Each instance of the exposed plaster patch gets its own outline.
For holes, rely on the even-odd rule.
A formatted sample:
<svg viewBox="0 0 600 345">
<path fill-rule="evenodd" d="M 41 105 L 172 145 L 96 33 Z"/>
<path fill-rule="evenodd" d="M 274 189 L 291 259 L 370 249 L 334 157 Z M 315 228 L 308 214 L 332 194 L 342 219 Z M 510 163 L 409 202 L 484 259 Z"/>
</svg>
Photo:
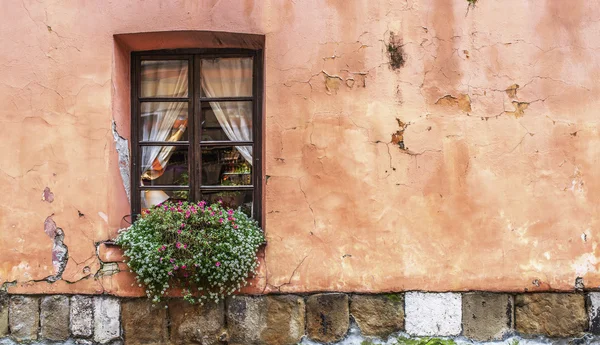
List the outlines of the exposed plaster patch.
<svg viewBox="0 0 600 345">
<path fill-rule="evenodd" d="M 61 279 L 68 262 L 69 257 L 68 252 L 68 247 L 64 243 L 64 239 L 65 235 L 62 229 L 56 226 L 56 224 L 52 218 L 52 216 L 47 217 L 44 223 L 44 232 L 54 241 L 52 251 L 52 261 L 55 274 L 45 278 L 46 281 L 50 282 L 54 282 Z"/>
<path fill-rule="evenodd" d="M 45 202 L 52 203 L 54 200 L 54 195 L 51 191 L 49 187 L 46 187 L 43 192 L 42 195 L 42 201 L 47 201 Z"/>
<path fill-rule="evenodd" d="M 437 105 L 453 107 L 457 107 L 461 110 L 465 112 L 471 112 L 472 108 L 471 107 L 471 100 L 468 94 L 459 94 L 457 98 L 451 95 L 446 95 L 438 99 L 435 104 Z"/>
<path fill-rule="evenodd" d="M 521 102 L 513 101 L 512 103 L 516 110 L 512 111 L 506 111 L 506 114 L 512 116 L 516 118 L 519 118 L 523 116 L 525 111 L 528 107 L 530 103 L 528 102 Z"/>
<path fill-rule="evenodd" d="M 516 98 L 517 94 L 517 92 L 520 86 L 518 84 L 514 84 L 510 86 L 505 90 L 505 91 L 509 98 Z"/>
<path fill-rule="evenodd" d="M 118 163 L 123 185 L 127 195 L 129 202 L 130 200 L 130 165 L 129 148 L 127 139 L 124 138 L 117 133 L 116 123 L 113 119 L 112 124 L 112 132 L 113 136 L 116 146 L 116 150 L 118 154 L 119 158 Z"/>
</svg>

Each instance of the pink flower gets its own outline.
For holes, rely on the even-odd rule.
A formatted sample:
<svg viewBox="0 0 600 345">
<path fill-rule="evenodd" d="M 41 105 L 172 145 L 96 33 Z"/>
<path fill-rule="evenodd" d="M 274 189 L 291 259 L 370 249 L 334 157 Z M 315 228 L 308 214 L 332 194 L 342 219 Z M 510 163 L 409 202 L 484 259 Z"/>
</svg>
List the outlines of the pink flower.
<svg viewBox="0 0 600 345">
<path fill-rule="evenodd" d="M 176 248 L 180 249 L 181 247 L 181 243 L 179 242 L 176 243 Z"/>
<path fill-rule="evenodd" d="M 238 229 L 238 226 L 236 225 L 232 226 L 235 228 L 233 229 Z"/>
<path fill-rule="evenodd" d="M 216 264 L 216 267 L 220 267 L 221 265 L 221 263 L 220 262 L 216 262 L 215 266 Z"/>
<path fill-rule="evenodd" d="M 213 216 L 216 214 L 213 212 L 211 212 L 210 215 Z"/>
<path fill-rule="evenodd" d="M 189 275 L 188 274 L 188 273 L 185 273 L 183 274 L 186 279 Z"/>
<path fill-rule="evenodd" d="M 181 206 L 182 205 L 182 201 L 179 201 L 178 204 L 179 205 Z"/>
<path fill-rule="evenodd" d="M 172 276 L 173 274 L 171 270 L 170 272 L 169 270 L 168 275 Z"/>
<path fill-rule="evenodd" d="M 184 249 L 187 249 L 188 245 L 187 244 L 183 244 Z"/>
<path fill-rule="evenodd" d="M 188 210 L 187 212 L 186 210 L 185 218 L 189 218 L 191 214 L 192 213 Z"/>
<path fill-rule="evenodd" d="M 179 267 L 176 265 L 174 265 L 173 268 L 174 270 L 178 270 Z"/>
<path fill-rule="evenodd" d="M 223 217 L 222 219 L 221 217 L 219 220 L 220 223 L 223 223 L 224 221 Z"/>
<path fill-rule="evenodd" d="M 186 265 L 182 265 L 181 268 L 183 270 L 184 270 L 188 267 Z"/>
<path fill-rule="evenodd" d="M 162 263 L 163 259 L 163 257 L 160 257 L 159 261 Z"/>
<path fill-rule="evenodd" d="M 168 261 L 170 261 L 170 263 L 174 263 L 176 261 L 172 258 Z"/>
<path fill-rule="evenodd" d="M 176 232 L 179 234 L 183 233 L 182 232 L 182 230 L 180 229 Z"/>
<path fill-rule="evenodd" d="M 233 217 L 229 216 L 228 219 L 230 221 L 234 221 L 235 219 Z"/>
<path fill-rule="evenodd" d="M 222 204 L 223 202 L 220 198 L 218 201 L 219 204 Z"/>
</svg>

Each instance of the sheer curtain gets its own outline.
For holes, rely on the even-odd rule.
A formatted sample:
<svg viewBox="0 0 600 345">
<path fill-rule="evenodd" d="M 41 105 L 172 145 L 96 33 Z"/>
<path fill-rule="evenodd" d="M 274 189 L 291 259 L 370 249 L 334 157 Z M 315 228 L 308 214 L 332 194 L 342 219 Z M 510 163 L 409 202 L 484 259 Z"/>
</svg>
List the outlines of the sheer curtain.
<svg viewBox="0 0 600 345">
<path fill-rule="evenodd" d="M 153 102 L 143 103 L 141 111 L 142 119 L 142 141 L 179 141 L 186 129 L 188 121 L 187 102 L 183 102 Z M 145 97 L 186 97 L 188 92 L 188 61 L 166 60 L 164 61 L 144 61 L 142 68 L 142 87 L 141 94 Z M 175 148 L 171 146 L 143 146 L 141 150 L 142 156 L 141 180 L 155 180 L 162 175 Z M 142 194 L 142 205 L 150 206 L 167 200 L 169 196 L 161 191 L 150 191 Z"/>
<path fill-rule="evenodd" d="M 220 58 L 202 60 L 201 73 L 202 89 L 207 97 L 223 97 L 252 96 L 252 58 Z M 249 102 L 227 102 L 223 103 L 213 102 L 209 103 L 221 127 L 229 139 L 233 141 L 252 141 L 252 108 Z M 248 163 L 252 165 L 252 148 L 244 146 L 236 148 Z"/>
</svg>

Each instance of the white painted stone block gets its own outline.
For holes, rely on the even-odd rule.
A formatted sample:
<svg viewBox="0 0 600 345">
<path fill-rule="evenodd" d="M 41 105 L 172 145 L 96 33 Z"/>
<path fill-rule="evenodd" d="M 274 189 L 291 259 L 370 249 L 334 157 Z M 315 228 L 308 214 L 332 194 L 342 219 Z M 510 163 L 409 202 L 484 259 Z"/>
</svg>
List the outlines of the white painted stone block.
<svg viewBox="0 0 600 345">
<path fill-rule="evenodd" d="M 408 334 L 416 336 L 452 336 L 461 334 L 462 308 L 462 297 L 460 293 L 435 293 L 409 292 L 405 294 L 405 329 Z"/>
<path fill-rule="evenodd" d="M 589 292 L 587 295 L 588 314 L 589 326 L 589 331 L 594 334 L 600 334 L 600 292 Z"/>
<path fill-rule="evenodd" d="M 99 343 L 103 344 L 120 337 L 120 303 L 119 299 L 111 297 L 94 297 L 94 340 Z"/>
<path fill-rule="evenodd" d="M 70 304 L 70 329 L 73 336 L 78 337 L 90 337 L 93 332 L 93 299 L 89 296 L 72 296 Z"/>
</svg>

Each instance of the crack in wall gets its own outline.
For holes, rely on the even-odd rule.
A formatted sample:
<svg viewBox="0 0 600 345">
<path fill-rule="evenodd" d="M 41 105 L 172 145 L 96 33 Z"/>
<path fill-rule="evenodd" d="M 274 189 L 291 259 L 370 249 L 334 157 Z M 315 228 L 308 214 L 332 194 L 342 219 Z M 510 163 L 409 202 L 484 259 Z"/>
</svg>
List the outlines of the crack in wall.
<svg viewBox="0 0 600 345">
<path fill-rule="evenodd" d="M 116 123 L 113 119 L 112 124 L 112 130 L 113 138 L 115 142 L 117 152 L 119 157 L 118 161 L 120 174 L 122 179 L 122 183 L 126 192 L 128 200 L 131 201 L 130 196 L 130 158 L 129 151 L 128 140 L 122 137 L 118 132 L 116 127 Z"/>
</svg>

